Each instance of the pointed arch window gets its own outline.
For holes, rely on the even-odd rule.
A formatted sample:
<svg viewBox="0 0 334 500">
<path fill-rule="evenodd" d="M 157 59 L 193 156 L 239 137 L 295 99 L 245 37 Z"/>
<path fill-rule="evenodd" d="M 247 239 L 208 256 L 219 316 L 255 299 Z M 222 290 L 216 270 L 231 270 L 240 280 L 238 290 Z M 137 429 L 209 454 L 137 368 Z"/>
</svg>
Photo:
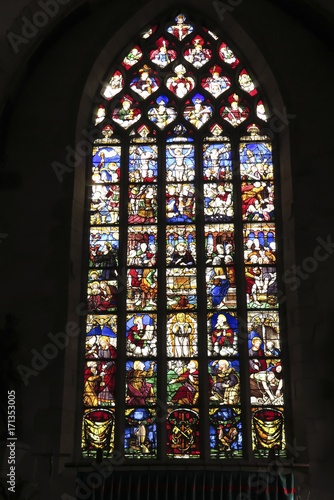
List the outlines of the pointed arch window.
<svg viewBox="0 0 334 500">
<path fill-rule="evenodd" d="M 87 293 L 88 308 L 83 402 L 82 453 L 84 457 L 111 456 L 117 449 L 129 460 L 170 461 L 174 459 L 191 461 L 230 460 L 267 457 L 271 449 L 279 456 L 285 453 L 285 421 L 277 276 L 276 222 L 278 210 L 274 184 L 278 168 L 271 139 L 260 131 L 266 127 L 265 99 L 241 56 L 212 31 L 182 13 L 146 30 L 111 68 L 98 95 L 99 106 L 94 113 L 95 126 L 101 131 L 94 144 L 89 182 L 89 263 Z"/>
</svg>

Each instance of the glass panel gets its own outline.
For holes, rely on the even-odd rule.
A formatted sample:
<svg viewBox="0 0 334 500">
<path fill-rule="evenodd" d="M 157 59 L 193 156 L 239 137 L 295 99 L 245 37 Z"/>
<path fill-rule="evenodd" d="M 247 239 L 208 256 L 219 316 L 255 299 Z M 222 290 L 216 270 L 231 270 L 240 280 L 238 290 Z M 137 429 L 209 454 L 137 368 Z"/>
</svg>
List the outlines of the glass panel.
<svg viewBox="0 0 334 500">
<path fill-rule="evenodd" d="M 122 98 L 120 102 L 120 106 L 115 108 L 112 113 L 112 119 L 126 130 L 128 128 L 140 119 L 141 115 L 140 109 L 138 103 L 134 103 L 132 98 L 127 95 Z"/>
<path fill-rule="evenodd" d="M 128 226 L 128 233 L 127 256 L 127 265 L 130 266 L 150 267 L 155 266 L 156 262 L 157 246 L 157 226 Z"/>
<path fill-rule="evenodd" d="M 261 342 L 259 349 L 258 355 L 263 357 L 263 353 L 266 357 L 281 356 L 280 347 L 279 322 L 279 317 L 277 312 L 273 311 L 269 313 L 265 312 L 248 312 L 248 349 L 253 351 L 249 351 L 249 356 L 252 357 L 257 354 L 257 347 L 252 344 L 253 337 L 260 338 Z M 256 371 L 254 367 L 253 371 Z"/>
<path fill-rule="evenodd" d="M 235 272 L 233 266 L 226 267 L 228 268 L 220 267 L 208 267 L 206 270 L 207 296 L 207 307 L 210 309 L 220 309 L 235 308 L 236 306 Z"/>
<path fill-rule="evenodd" d="M 166 150 L 166 181 L 175 181 L 179 182 L 186 181 L 186 182 L 194 180 L 195 171 L 194 150 L 194 145 L 176 144 L 171 145 L 167 145 Z"/>
<path fill-rule="evenodd" d="M 197 407 L 191 410 L 177 409 L 170 411 L 167 420 L 167 456 L 170 458 L 200 458 L 199 439 L 199 413 Z"/>
<path fill-rule="evenodd" d="M 129 163 L 129 178 L 130 182 L 154 182 L 157 180 L 158 170 L 157 162 L 158 154 L 158 150 L 157 146 L 151 145 L 141 145 L 139 146 L 130 146 Z"/>
<path fill-rule="evenodd" d="M 166 211 L 167 223 L 192 222 L 195 220 L 195 186 L 192 184 L 168 184 L 166 190 Z"/>
<path fill-rule="evenodd" d="M 122 63 L 125 68 L 128 69 L 137 63 L 142 57 L 142 53 L 141 49 L 137 46 L 135 46 L 124 59 Z"/>
<path fill-rule="evenodd" d="M 157 222 L 157 187 L 152 184 L 145 184 L 141 185 L 137 184 L 130 184 L 129 187 L 128 219 L 129 224 L 138 223 L 152 223 Z"/>
<path fill-rule="evenodd" d="M 244 180 L 252 179 L 255 180 L 262 180 L 273 179 L 272 149 L 271 144 L 258 142 L 252 143 L 242 143 L 239 148 L 240 152 L 240 174 Z"/>
<path fill-rule="evenodd" d="M 152 69 L 145 64 L 139 71 L 139 76 L 137 76 L 131 81 L 130 86 L 132 90 L 138 94 L 144 99 L 148 97 L 153 93 L 158 90 L 159 86 L 159 81 L 157 77 L 157 73 L 155 72 L 152 73 Z"/>
<path fill-rule="evenodd" d="M 239 361 L 229 361 L 225 359 L 211 361 L 209 364 L 209 373 L 210 395 L 210 403 L 226 405 L 224 404 L 236 404 L 240 403 L 240 384 L 239 365 Z"/>
<path fill-rule="evenodd" d="M 167 106 L 168 102 L 168 98 L 161 94 L 156 100 L 157 105 L 149 109 L 148 114 L 148 118 L 157 126 L 162 130 L 173 121 L 176 119 L 177 113 L 174 107 Z"/>
<path fill-rule="evenodd" d="M 231 150 L 231 146 L 228 142 L 224 144 L 220 143 L 218 144 L 204 144 L 203 151 L 204 152 L 203 157 L 204 179 L 205 181 L 212 180 L 216 180 L 220 181 L 225 180 L 232 180 L 232 169 Z"/>
<path fill-rule="evenodd" d="M 82 451 L 83 457 L 97 457 L 97 451 L 102 449 L 103 457 L 107 457 L 111 455 L 114 447 L 114 411 L 109 409 L 95 409 L 93 410 L 88 410 L 84 412 L 82 428 Z"/>
<path fill-rule="evenodd" d="M 141 361 L 137 360 L 135 361 L 127 361 L 126 366 L 127 375 L 126 384 L 126 396 L 125 401 L 127 405 L 135 406 L 150 405 L 156 403 L 156 389 L 157 367 L 155 361 Z"/>
<path fill-rule="evenodd" d="M 108 279 L 111 277 L 115 277 L 115 271 L 108 270 L 104 268 L 115 268 L 118 264 L 119 236 L 119 229 L 114 227 L 92 227 L 90 230 L 90 252 L 89 265 L 90 267 L 103 268 L 102 274 L 100 275 L 102 279 Z"/>
<path fill-rule="evenodd" d="M 210 60 L 212 55 L 212 51 L 204 46 L 204 42 L 203 38 L 198 35 L 192 40 L 192 46 L 189 44 L 187 44 L 187 47 L 184 52 L 184 58 L 190 63 L 198 69 L 200 68 Z"/>
<path fill-rule="evenodd" d="M 110 182 L 115 183 L 119 182 L 120 178 L 120 168 L 121 148 L 118 146 L 111 147 L 105 146 L 101 146 L 99 147 L 93 147 L 93 156 L 92 161 L 93 167 L 92 176 L 92 180 L 94 184 L 103 182 L 110 183 Z"/>
<path fill-rule="evenodd" d="M 157 270 L 153 269 L 130 269 L 127 273 L 128 278 L 127 297 L 127 309 L 130 311 L 138 311 L 142 310 L 146 311 L 155 310 L 157 307 Z"/>
<path fill-rule="evenodd" d="M 192 104 L 188 100 L 185 104 L 183 115 L 192 125 L 198 129 L 202 127 L 211 117 L 213 112 L 212 108 L 208 103 L 204 102 L 204 97 L 200 94 L 196 94 L 191 100 Z"/>
<path fill-rule="evenodd" d="M 250 399 L 252 405 L 283 405 L 283 381 L 281 360 L 276 358 L 274 359 L 250 359 L 249 363 L 250 369 Z M 255 336 L 252 340 L 253 347 L 259 347 L 261 339 L 258 339 L 258 343 L 257 345 Z"/>
<path fill-rule="evenodd" d="M 265 309 L 278 307 L 278 291 L 276 275 L 276 267 L 268 267 L 246 266 L 245 271 L 246 284 L 247 304 L 248 308 L 265 308 Z"/>
<path fill-rule="evenodd" d="M 90 360 L 86 362 L 84 377 L 84 386 L 83 403 L 85 407 L 104 406 L 112 406 L 116 403 L 114 398 L 116 383 L 116 365 L 115 361 L 108 361 L 106 362 L 98 360 Z"/>
<path fill-rule="evenodd" d="M 227 356 L 238 355 L 237 332 L 238 327 L 236 313 L 233 312 L 229 313 L 225 313 L 209 313 L 207 322 L 208 340 L 208 355 L 211 356 L 216 355 Z"/>
<path fill-rule="evenodd" d="M 166 280 L 167 308 L 170 309 L 192 309 L 197 307 L 197 296 L 196 273 L 196 269 L 178 268 L 174 268 L 172 269 L 167 269 L 166 272 L 167 275 Z"/>
<path fill-rule="evenodd" d="M 175 18 L 176 24 L 171 25 L 167 30 L 168 32 L 169 33 L 181 40 L 184 38 L 193 31 L 193 26 L 189 25 L 190 24 L 185 23 L 186 17 L 181 13 Z"/>
<path fill-rule="evenodd" d="M 212 224 L 210 225 L 205 225 L 204 229 L 205 233 L 205 253 L 206 265 L 210 265 L 214 264 L 219 266 L 233 263 L 235 251 L 234 232 L 234 224 Z"/>
<path fill-rule="evenodd" d="M 170 357 L 190 357 L 198 355 L 197 344 L 198 340 L 197 329 L 197 314 L 185 313 L 180 312 L 179 314 L 167 315 L 167 355 Z"/>
<path fill-rule="evenodd" d="M 269 408 L 252 408 L 252 445 L 255 458 L 267 458 L 269 455 L 269 450 L 273 449 L 278 456 L 286 456 L 284 451 L 286 444 L 284 418 L 284 411 L 282 407 L 278 407 L 273 409 Z"/>
<path fill-rule="evenodd" d="M 198 400 L 199 394 L 198 365 L 198 361 L 193 359 L 189 360 L 182 360 L 181 359 L 169 361 L 167 364 L 168 367 L 167 372 L 167 400 L 169 404 L 190 405 L 196 405 Z"/>
<path fill-rule="evenodd" d="M 249 113 L 249 109 L 244 105 L 240 103 L 240 97 L 236 94 L 232 94 L 228 99 L 230 106 L 226 105 L 221 108 L 221 114 L 222 118 L 229 122 L 233 127 L 237 127 L 239 125 L 248 117 Z"/>
<path fill-rule="evenodd" d="M 227 222 L 232 220 L 234 215 L 233 206 L 233 188 L 232 183 L 222 183 L 218 184 L 214 183 L 204 183 L 204 213 L 206 222 Z"/>
<path fill-rule="evenodd" d="M 249 75 L 245 69 L 243 70 L 242 70 L 239 76 L 238 81 L 239 84 L 242 89 L 243 90 L 248 93 L 252 96 L 256 94 L 258 92 L 256 91 L 254 83 Z"/>
<path fill-rule="evenodd" d="M 155 422 L 156 417 L 156 413 L 153 409 L 147 408 L 130 408 L 125 411 L 125 433 L 124 438 L 125 456 L 129 458 L 155 458 L 157 453 L 157 430 Z"/>
<path fill-rule="evenodd" d="M 243 232 L 244 246 L 244 257 L 245 263 L 258 264 L 272 264 L 276 262 L 276 249 L 275 224 L 263 223 L 261 224 L 245 224 Z"/>
<path fill-rule="evenodd" d="M 202 79 L 202 87 L 208 92 L 215 98 L 217 98 L 231 86 L 231 80 L 226 76 L 222 75 L 222 70 L 220 66 L 214 65 L 210 70 L 211 76 L 208 76 Z"/>
<path fill-rule="evenodd" d="M 166 263 L 168 267 L 177 266 L 194 266 L 196 263 L 196 230 L 195 226 L 188 226 L 167 226 L 166 231 Z"/>
<path fill-rule="evenodd" d="M 110 311 L 115 311 L 117 304 L 118 282 L 115 280 L 106 280 L 103 274 L 103 270 L 95 270 L 89 272 L 89 279 L 87 289 L 87 307 L 89 312 L 94 312 L 94 313 Z"/>
<path fill-rule="evenodd" d="M 210 424 L 209 434 L 210 444 L 210 454 L 211 458 L 242 458 L 242 447 L 243 443 L 242 438 L 241 413 L 241 408 L 233 407 L 227 407 L 223 408 L 209 408 Z"/>
<path fill-rule="evenodd" d="M 222 43 L 220 47 L 219 48 L 219 55 L 224 62 L 228 64 L 233 68 L 235 68 L 239 63 L 239 61 L 236 57 L 232 51 L 226 44 L 227 43 Z"/>
<path fill-rule="evenodd" d="M 123 77 L 120 71 L 116 71 L 113 75 L 109 80 L 108 84 L 106 85 L 101 93 L 105 98 L 109 100 L 112 98 L 123 89 L 124 81 Z"/>
<path fill-rule="evenodd" d="M 116 224 L 119 222 L 119 186 L 115 185 L 95 185 L 92 187 L 90 217 L 90 224 L 103 224 L 107 223 Z"/>
<path fill-rule="evenodd" d="M 174 68 L 174 72 L 175 76 L 169 77 L 166 81 L 166 87 L 180 99 L 184 97 L 195 87 L 195 79 L 191 76 L 186 76 L 187 70 L 181 63 Z"/>
<path fill-rule="evenodd" d="M 86 355 L 86 359 L 92 360 L 101 359 L 108 359 L 116 358 L 117 334 L 117 316 L 113 315 L 90 315 L 87 317 L 86 332 L 87 332 L 85 345 Z"/>
<path fill-rule="evenodd" d="M 254 221 L 266 221 L 275 219 L 274 208 L 274 185 L 272 181 L 255 181 L 251 182 L 242 182 L 241 188 L 242 196 L 242 208 L 243 220 Z"/>
<path fill-rule="evenodd" d="M 174 50 L 174 44 L 170 44 L 170 42 L 161 36 L 156 42 L 157 47 L 158 48 L 150 52 L 150 60 L 154 63 L 160 67 L 165 67 L 171 62 L 175 60 L 177 56 L 176 50 Z M 168 48 L 169 44 L 172 48 Z"/>
<path fill-rule="evenodd" d="M 157 326 L 157 314 L 127 314 L 126 331 L 127 342 L 126 347 L 126 352 L 128 356 L 144 357 L 149 356 L 156 356 L 157 352 L 157 334 L 156 330 Z"/>
</svg>

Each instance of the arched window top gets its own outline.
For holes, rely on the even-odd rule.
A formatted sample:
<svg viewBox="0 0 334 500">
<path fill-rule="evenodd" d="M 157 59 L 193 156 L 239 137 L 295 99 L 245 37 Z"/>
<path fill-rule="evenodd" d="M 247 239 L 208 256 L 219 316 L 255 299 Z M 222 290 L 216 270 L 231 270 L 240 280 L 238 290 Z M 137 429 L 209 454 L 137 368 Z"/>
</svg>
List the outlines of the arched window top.
<svg viewBox="0 0 334 500">
<path fill-rule="evenodd" d="M 98 91 L 98 106 L 94 113 L 94 125 L 101 132 L 94 144 L 89 185 L 90 247 L 87 293 L 88 309 L 83 404 L 82 449 L 84 457 L 111 456 L 116 448 L 129 460 L 143 459 L 163 462 L 182 459 L 208 462 L 266 457 L 272 448 L 277 455 L 285 454 L 284 405 L 277 275 L 275 175 L 271 139 L 260 130 L 267 125 L 264 98 L 249 69 L 227 44 L 214 33 L 181 13 L 165 25 L 152 24 L 110 69 L 106 81 Z"/>
<path fill-rule="evenodd" d="M 258 121 L 260 129 L 266 120 L 264 100 L 244 63 L 239 60 L 229 46 L 214 33 L 201 24 L 197 26 L 181 12 L 174 20 L 165 26 L 156 24 L 144 32 L 125 54 L 118 65 L 113 65 L 99 93 L 101 103 L 96 110 L 95 123 L 113 127 L 115 133 L 124 134 L 125 130 L 133 129 L 134 124 L 146 124 L 149 130 L 157 131 L 170 130 L 180 121 L 191 133 L 198 129 L 206 130 L 217 121 L 222 123 L 225 131 Z"/>
</svg>

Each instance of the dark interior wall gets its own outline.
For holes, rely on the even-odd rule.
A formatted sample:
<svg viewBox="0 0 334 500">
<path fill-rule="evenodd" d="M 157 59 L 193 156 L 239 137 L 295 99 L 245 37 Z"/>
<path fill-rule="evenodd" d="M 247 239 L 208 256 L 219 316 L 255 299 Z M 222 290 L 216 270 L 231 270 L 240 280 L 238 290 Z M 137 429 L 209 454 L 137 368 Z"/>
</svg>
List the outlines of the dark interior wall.
<svg viewBox="0 0 334 500">
<path fill-rule="evenodd" d="M 70 237 L 76 222 L 71 219 L 75 172 L 69 161 L 68 152 L 75 144 L 79 107 L 87 79 L 97 57 L 114 32 L 125 26 L 122 35 L 125 40 L 133 35 L 136 22 L 128 23 L 129 15 L 146 4 L 128 0 L 121 3 L 100 1 L 70 3 L 28 43 L 21 46 L 18 54 L 8 51 L 8 40 L 2 38 L 3 72 L 13 75 L 3 90 L 1 169 L 1 210 L 0 243 L 2 291 L 0 324 L 3 348 L 3 377 L 7 378 L 9 388 L 17 390 L 17 476 L 27 482 L 26 491 L 38 491 L 36 498 L 60 498 L 63 492 L 73 493 L 72 473 L 59 466 L 60 462 L 72 461 L 74 456 L 60 457 L 65 351 L 62 347 L 45 348 L 55 344 L 50 335 L 64 332 L 70 318 L 81 326 L 80 314 L 73 312 L 78 303 L 72 302 L 68 292 L 72 282 L 80 280 L 80 233 L 70 251 Z M 291 417 L 295 463 L 308 463 L 310 468 L 296 468 L 303 499 L 331 499 L 333 489 L 332 471 L 334 465 L 332 424 L 334 420 L 332 355 L 334 344 L 332 332 L 333 302 L 330 283 L 334 268 L 332 219 L 334 174 L 331 163 L 332 138 L 331 117 L 333 113 L 332 99 L 333 59 L 327 34 L 329 25 L 317 10 L 299 17 L 300 2 L 291 2 L 290 12 L 286 4 L 261 0 L 231 1 L 223 3 L 183 2 L 188 8 L 195 7 L 220 28 L 229 30 L 230 15 L 254 42 L 266 60 L 275 78 L 286 109 L 284 118 L 270 122 L 273 129 L 280 128 L 282 136 L 289 135 L 292 182 L 292 203 L 284 209 L 285 223 L 294 229 L 283 234 L 287 241 L 282 242 L 286 266 L 287 324 L 291 381 Z M 71 167 L 59 180 L 52 165 L 56 161 Z M 65 422 L 62 432 L 71 434 L 73 428 Z M 281 162 L 288 162 L 286 149 L 282 151 Z M 235 45 L 243 51 L 242 40 L 235 39 Z M 289 183 L 282 179 L 282 190 L 289 189 Z M 72 397 L 76 399 L 75 386 L 81 383 L 74 380 Z"/>
</svg>

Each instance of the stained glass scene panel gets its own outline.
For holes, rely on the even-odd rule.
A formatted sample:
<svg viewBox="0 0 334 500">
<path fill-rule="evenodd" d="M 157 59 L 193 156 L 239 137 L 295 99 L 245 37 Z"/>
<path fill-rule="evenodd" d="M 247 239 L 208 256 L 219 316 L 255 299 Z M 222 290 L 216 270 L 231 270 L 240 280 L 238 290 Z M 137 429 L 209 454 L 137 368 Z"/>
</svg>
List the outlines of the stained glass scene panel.
<svg viewBox="0 0 334 500">
<path fill-rule="evenodd" d="M 128 221 L 130 224 L 137 223 L 157 223 L 157 187 L 152 184 L 145 184 L 141 185 L 137 184 L 130 184 L 129 186 Z"/>
<path fill-rule="evenodd" d="M 206 270 L 207 298 L 207 305 L 209 309 L 219 309 L 236 308 L 236 298 L 235 275 L 233 266 L 227 267 L 208 267 Z"/>
<path fill-rule="evenodd" d="M 245 270 L 247 305 L 250 308 L 258 308 L 267 309 L 278 308 L 278 295 L 277 278 L 276 267 L 268 266 L 264 267 L 255 265 L 253 266 L 246 266 Z"/>
<path fill-rule="evenodd" d="M 100 146 L 93 148 L 93 155 L 92 162 L 93 166 L 92 179 L 94 183 L 104 182 L 107 183 L 115 183 L 119 182 L 120 178 L 120 168 L 121 146 Z"/>
<path fill-rule="evenodd" d="M 167 356 L 172 357 L 190 357 L 198 355 L 198 349 L 197 345 L 198 341 L 197 326 L 197 315 L 192 313 L 186 313 L 180 312 L 176 314 L 167 315 Z"/>
<path fill-rule="evenodd" d="M 223 405 L 228 404 L 236 404 L 240 403 L 240 386 L 239 361 L 236 360 L 220 359 L 211 361 L 208 366 L 209 372 L 210 400 L 210 404 L 212 403 L 216 405 L 221 404 Z"/>
<path fill-rule="evenodd" d="M 157 179 L 157 166 L 158 150 L 157 146 L 153 145 L 137 145 L 135 146 L 130 146 L 129 157 L 129 178 L 130 182 L 155 182 Z"/>
<path fill-rule="evenodd" d="M 253 359 L 250 359 L 250 371 L 253 370 L 250 374 L 250 397 L 252 405 L 283 405 L 283 381 L 281 360 L 276 358 L 274 359 L 257 359 L 258 363 L 257 365 L 253 363 Z M 258 371 L 253 372 L 254 366 Z"/>
<path fill-rule="evenodd" d="M 231 86 L 231 81 L 229 77 L 222 74 L 222 69 L 219 65 L 215 65 L 209 69 L 210 75 L 202 79 L 202 87 L 208 92 L 215 98 L 217 98 Z"/>
<path fill-rule="evenodd" d="M 246 221 L 269 221 L 275 219 L 274 208 L 274 185 L 272 181 L 256 181 L 250 182 L 243 181 L 241 187 L 242 208 L 243 220 Z"/>
<path fill-rule="evenodd" d="M 119 185 L 95 185 L 92 187 L 90 216 L 90 224 L 103 224 L 107 223 L 116 224 L 119 222 Z"/>
<path fill-rule="evenodd" d="M 220 143 L 216 144 L 204 144 L 203 165 L 203 172 L 205 181 L 213 180 L 217 180 L 221 181 L 226 180 L 232 180 L 232 170 L 231 149 L 231 145 L 228 143 Z"/>
<path fill-rule="evenodd" d="M 276 230 L 274 224 L 266 223 L 260 224 L 245 224 L 243 229 L 244 249 L 244 255 L 245 263 L 258 264 L 272 264 L 276 262 Z"/>
<path fill-rule="evenodd" d="M 145 311 L 156 310 L 157 306 L 157 270 L 148 268 L 140 269 L 129 269 L 127 273 L 128 278 L 127 295 L 127 309 L 130 311 L 138 311 L 143 310 Z"/>
<path fill-rule="evenodd" d="M 208 355 L 211 356 L 217 355 L 226 356 L 234 356 L 238 354 L 238 344 L 237 331 L 238 325 L 237 320 L 237 316 L 235 312 L 226 312 L 220 313 L 209 313 L 207 322 L 208 340 Z"/>
<path fill-rule="evenodd" d="M 103 358 L 104 359 L 111 359 L 116 357 L 117 337 L 117 315 L 90 315 L 87 317 L 86 330 L 87 334 L 86 335 L 85 349 L 86 353 L 86 359 L 91 360 Z"/>
<path fill-rule="evenodd" d="M 193 406 L 197 404 L 199 393 L 198 366 L 198 361 L 194 359 L 177 359 L 167 362 L 167 400 L 168 404 Z"/>
<path fill-rule="evenodd" d="M 240 151 L 240 176 L 246 180 L 273 180 L 273 175 L 272 152 L 272 147 L 270 143 L 255 142 L 251 143 L 241 143 L 239 151 Z"/>
<path fill-rule="evenodd" d="M 127 315 L 126 330 L 126 336 L 127 340 L 126 347 L 126 352 L 128 356 L 137 357 L 156 356 L 157 352 L 157 334 L 156 330 L 157 326 L 157 314 L 141 314 L 137 313 Z"/>
<path fill-rule="evenodd" d="M 243 443 L 242 436 L 241 413 L 241 408 L 235 407 L 223 407 L 219 408 L 209 408 L 210 427 L 209 431 L 210 447 L 210 454 L 211 458 L 242 458 L 242 449 Z"/>
<path fill-rule="evenodd" d="M 97 313 L 100 312 L 115 311 L 117 307 L 117 296 L 118 282 L 115 280 L 108 280 L 104 279 L 102 270 L 95 270 L 89 272 L 89 280 L 87 288 L 87 303 L 88 311 Z"/>
<path fill-rule="evenodd" d="M 248 341 L 249 357 L 254 357 L 251 355 L 265 356 L 272 357 L 281 355 L 280 346 L 279 321 L 278 313 L 273 311 L 269 312 L 248 312 Z M 260 339 L 261 343 L 252 341 L 253 337 Z M 259 344 L 258 349 L 256 344 Z"/>
<path fill-rule="evenodd" d="M 204 216 L 206 222 L 227 222 L 232 220 L 234 212 L 233 209 L 233 188 L 232 183 L 204 183 Z"/>
<path fill-rule="evenodd" d="M 232 264 L 234 260 L 235 249 L 234 232 L 234 224 L 214 224 L 208 225 L 208 224 L 204 226 L 205 240 L 205 251 L 206 265 L 217 265 Z"/>
<path fill-rule="evenodd" d="M 114 360 L 105 361 L 99 360 L 88 360 L 86 363 L 84 377 L 84 386 L 83 403 L 85 407 L 108 406 L 113 406 L 115 403 L 116 371 L 116 364 Z"/>
<path fill-rule="evenodd" d="M 176 182 L 188 182 L 193 180 L 195 175 L 194 146 L 187 144 L 175 144 L 171 145 L 167 145 L 166 152 L 166 180 Z"/>
<path fill-rule="evenodd" d="M 97 268 L 115 268 L 118 263 L 119 237 L 119 229 L 116 227 L 91 227 L 90 232 L 90 245 L 89 252 L 90 250 L 89 266 Z M 111 277 L 110 271 L 103 270 L 102 277 L 106 279 Z"/>
<path fill-rule="evenodd" d="M 168 309 L 193 309 L 197 307 L 197 292 L 196 269 L 182 267 L 180 268 L 168 268 L 166 271 L 166 284 L 167 306 Z"/>
<path fill-rule="evenodd" d="M 125 401 L 128 406 L 142 406 L 151 405 L 156 403 L 157 366 L 155 361 L 141 360 L 136 360 L 134 361 L 127 361 L 126 366 L 126 394 Z"/>
<path fill-rule="evenodd" d="M 157 227 L 153 225 L 148 225 L 144 226 L 128 226 L 128 233 L 127 256 L 127 262 L 128 266 L 139 266 L 148 267 L 155 266 L 157 254 Z"/>
<path fill-rule="evenodd" d="M 168 267 L 177 266 L 194 266 L 196 263 L 196 231 L 195 226 L 189 225 L 185 225 L 183 226 L 167 226 L 166 231 L 166 263 Z"/>
<path fill-rule="evenodd" d="M 155 458 L 157 453 L 157 430 L 155 421 L 156 419 L 156 413 L 154 409 L 144 407 L 146 408 L 130 408 L 125 410 L 125 432 L 124 437 L 125 457 L 130 458 Z"/>
</svg>

